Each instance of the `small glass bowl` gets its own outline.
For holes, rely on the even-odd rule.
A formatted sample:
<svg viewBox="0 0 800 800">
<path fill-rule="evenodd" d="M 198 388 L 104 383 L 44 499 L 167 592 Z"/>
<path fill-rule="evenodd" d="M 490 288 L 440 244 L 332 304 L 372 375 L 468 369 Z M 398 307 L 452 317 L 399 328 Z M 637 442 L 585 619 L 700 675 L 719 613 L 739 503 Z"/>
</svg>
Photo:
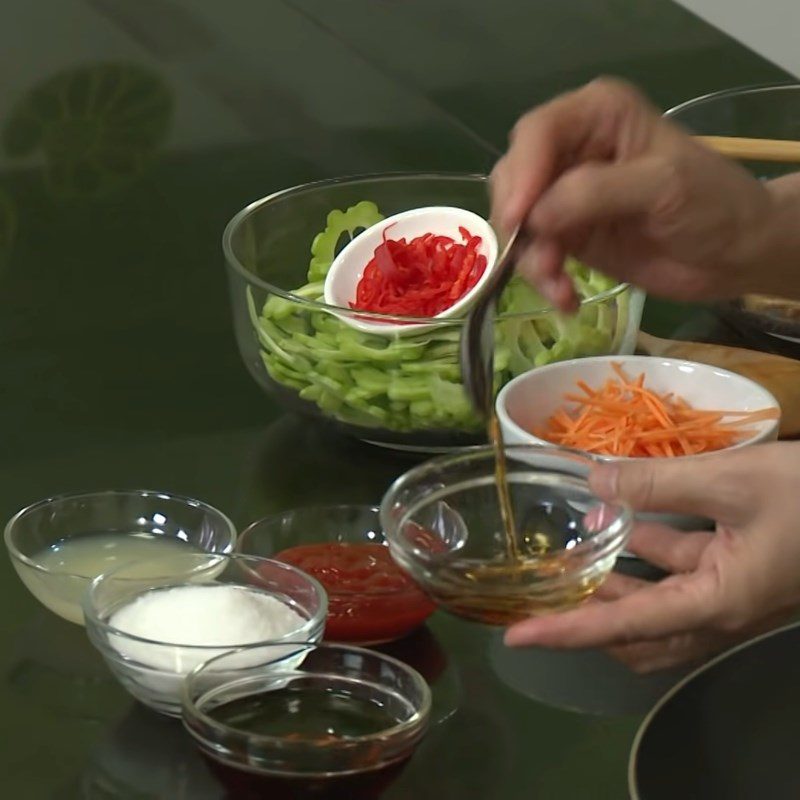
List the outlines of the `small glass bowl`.
<svg viewBox="0 0 800 800">
<path fill-rule="evenodd" d="M 378 797 L 403 768 L 425 732 L 429 722 L 432 695 L 423 677 L 405 664 L 377 652 L 348 646 L 307 643 L 292 646 L 292 653 L 275 646 L 252 646 L 212 659 L 192 672 L 185 681 L 183 695 L 183 722 L 213 771 L 235 797 L 310 797 L 367 800 Z M 334 714 L 320 713 L 312 724 L 297 709 L 294 714 L 280 716 L 273 730 L 256 732 L 224 722 L 214 717 L 214 710 L 225 703 L 289 688 L 295 690 L 300 701 L 290 701 L 300 710 L 304 693 L 323 693 L 366 703 L 394 718 L 387 728 L 364 734 L 342 729 L 349 724 Z"/>
<path fill-rule="evenodd" d="M 335 570 L 326 569 L 315 575 L 327 592 L 329 605 L 325 633 L 326 641 L 366 645 L 383 643 L 401 638 L 420 626 L 435 611 L 435 606 L 417 586 L 404 578 L 402 586 L 373 585 L 368 589 L 355 591 L 337 587 L 334 581 L 337 575 Z M 380 526 L 379 510 L 375 507 L 356 505 L 310 507 L 292 510 L 257 521 L 243 531 L 236 546 L 239 552 L 282 560 L 282 553 L 297 546 L 327 543 L 386 546 L 386 541 Z"/>
<path fill-rule="evenodd" d="M 128 537 L 134 534 L 171 537 L 187 544 L 187 556 L 202 551 L 210 553 L 229 553 L 236 542 L 236 530 L 232 522 L 218 510 L 200 501 L 159 491 L 139 490 L 109 490 L 94 492 L 65 494 L 44 499 L 19 511 L 5 526 L 4 540 L 15 570 L 29 591 L 47 608 L 68 621 L 83 625 L 82 598 L 92 580 L 100 573 L 116 566 L 112 558 L 98 556 L 96 571 L 71 572 L 66 566 L 42 564 L 41 559 L 64 540 L 98 534 Z M 150 557 L 140 552 L 138 559 Z"/>
<path fill-rule="evenodd" d="M 633 513 L 626 507 L 604 504 L 593 496 L 585 479 L 574 475 L 577 454 L 556 448 L 529 446 L 506 446 L 507 478 L 516 520 L 518 558 L 511 559 L 498 502 L 494 452 L 491 447 L 472 448 L 457 454 L 436 458 L 409 471 L 391 486 L 381 505 L 381 522 L 393 556 L 442 607 L 457 615 L 489 624 L 510 624 L 533 615 L 569 608 L 589 597 L 607 577 L 630 534 Z"/>
<path fill-rule="evenodd" d="M 324 590 L 316 580 L 288 564 L 252 556 L 199 554 L 194 556 L 194 570 L 179 575 L 166 574 L 156 577 L 155 564 L 129 563 L 94 580 L 84 598 L 84 612 L 89 638 L 102 655 L 115 677 L 140 702 L 164 714 L 179 717 L 181 688 L 185 676 L 196 667 L 213 657 L 243 646 L 268 643 L 253 640 L 206 645 L 190 645 L 145 638 L 127 633 L 109 623 L 114 613 L 146 592 L 188 585 L 226 584 L 268 592 L 287 605 L 305 620 L 302 625 L 270 643 L 282 643 L 318 641 L 322 636 L 327 608 L 327 600 Z"/>
</svg>

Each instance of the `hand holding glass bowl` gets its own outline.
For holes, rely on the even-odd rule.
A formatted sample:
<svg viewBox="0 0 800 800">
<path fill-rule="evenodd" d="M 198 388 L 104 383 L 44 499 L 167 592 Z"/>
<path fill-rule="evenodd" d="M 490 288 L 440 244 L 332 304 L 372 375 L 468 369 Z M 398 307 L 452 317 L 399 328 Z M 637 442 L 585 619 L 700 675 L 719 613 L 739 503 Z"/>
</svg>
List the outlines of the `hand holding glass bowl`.
<svg viewBox="0 0 800 800">
<path fill-rule="evenodd" d="M 507 625 L 537 614 L 573 607 L 593 594 L 610 572 L 631 531 L 632 514 L 628 507 L 606 504 L 594 498 L 585 479 L 571 474 L 573 460 L 585 460 L 573 453 L 552 448 L 519 446 L 506 448 L 507 478 L 516 518 L 515 554 L 508 544 L 498 504 L 494 452 L 491 447 L 472 448 L 460 453 L 436 458 L 409 471 L 393 484 L 381 503 L 381 521 L 393 558 L 444 608 L 457 615 L 480 622 Z"/>
<path fill-rule="evenodd" d="M 416 208 L 448 205 L 489 217 L 487 180 L 478 176 L 403 174 L 332 180 L 286 190 L 251 204 L 230 221 L 223 238 L 237 341 L 246 366 L 257 382 L 289 407 L 325 420 L 363 440 L 405 449 L 434 450 L 478 443 L 483 439 L 483 423 L 474 412 L 462 388 L 459 364 L 459 343 L 464 318 L 430 319 L 412 333 L 379 335 L 357 330 L 342 319 L 361 316 L 352 308 L 324 303 L 324 281 L 337 253 L 350 240 L 385 217 Z M 557 315 L 523 279 L 514 278 L 501 299 L 496 324 L 495 382 L 498 388 L 517 375 L 543 364 L 584 355 L 632 352 L 642 309 L 642 294 L 576 264 L 569 265 L 583 301 L 575 317 Z M 421 321 L 417 318 L 384 316 L 383 321 L 406 328 Z"/>
</svg>

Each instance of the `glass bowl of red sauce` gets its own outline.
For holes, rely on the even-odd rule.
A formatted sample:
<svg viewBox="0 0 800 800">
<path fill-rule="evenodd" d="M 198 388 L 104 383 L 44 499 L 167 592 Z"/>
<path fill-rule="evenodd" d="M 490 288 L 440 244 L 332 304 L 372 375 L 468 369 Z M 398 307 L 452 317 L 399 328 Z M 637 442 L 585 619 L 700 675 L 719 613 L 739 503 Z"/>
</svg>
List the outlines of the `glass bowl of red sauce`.
<svg viewBox="0 0 800 800">
<path fill-rule="evenodd" d="M 431 692 L 424 678 L 412 668 L 384 654 L 351 646 L 304 643 L 293 644 L 291 651 L 266 645 L 241 648 L 207 661 L 188 676 L 183 687 L 183 722 L 216 778 L 227 788 L 230 797 L 278 800 L 373 800 L 379 797 L 405 767 L 430 724 Z"/>
<path fill-rule="evenodd" d="M 398 640 L 421 626 L 437 607 L 407 573 L 393 559 L 382 531 L 377 507 L 357 505 L 307 507 L 288 511 L 252 523 L 239 537 L 237 551 L 272 558 L 295 566 L 318 580 L 326 591 L 329 603 L 324 637 L 326 641 L 370 645 Z"/>
</svg>

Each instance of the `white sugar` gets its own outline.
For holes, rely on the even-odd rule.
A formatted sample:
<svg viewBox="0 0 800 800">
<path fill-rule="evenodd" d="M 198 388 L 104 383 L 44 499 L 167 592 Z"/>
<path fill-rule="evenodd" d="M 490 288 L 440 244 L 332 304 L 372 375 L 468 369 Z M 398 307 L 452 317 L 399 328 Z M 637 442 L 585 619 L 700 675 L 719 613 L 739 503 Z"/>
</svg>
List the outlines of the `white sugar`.
<svg viewBox="0 0 800 800">
<path fill-rule="evenodd" d="M 108 642 L 125 661 L 119 666 L 126 676 L 122 680 L 137 684 L 140 696 L 144 691 L 159 702 L 179 702 L 182 679 L 197 666 L 238 646 L 280 640 L 305 640 L 307 620 L 278 598 L 258 589 L 227 584 L 206 584 L 181 586 L 147 591 L 111 615 L 108 623 L 122 633 L 150 640 L 145 642 L 127 638 L 117 633 L 109 633 Z M 247 665 L 247 654 L 243 654 L 242 667 Z M 257 653 L 252 658 L 263 657 Z"/>
<path fill-rule="evenodd" d="M 112 626 L 127 634 L 174 645 L 231 647 L 278 639 L 302 627 L 306 620 L 284 602 L 262 591 L 242 586 L 223 584 L 191 585 L 148 591 L 113 614 L 109 621 Z"/>
</svg>

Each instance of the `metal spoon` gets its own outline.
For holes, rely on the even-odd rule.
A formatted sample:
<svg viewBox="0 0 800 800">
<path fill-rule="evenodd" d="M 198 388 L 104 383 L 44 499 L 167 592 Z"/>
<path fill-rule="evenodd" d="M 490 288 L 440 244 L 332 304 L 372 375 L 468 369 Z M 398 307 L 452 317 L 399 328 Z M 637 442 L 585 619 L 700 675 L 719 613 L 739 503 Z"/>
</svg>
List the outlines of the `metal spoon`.
<svg viewBox="0 0 800 800">
<path fill-rule="evenodd" d="M 517 227 L 510 236 L 481 292 L 465 319 L 460 340 L 460 363 L 463 383 L 467 395 L 475 410 L 484 418 L 489 418 L 494 400 L 493 376 L 494 372 L 494 323 L 497 300 L 512 276 L 514 263 L 513 251 L 519 232 Z"/>
</svg>

